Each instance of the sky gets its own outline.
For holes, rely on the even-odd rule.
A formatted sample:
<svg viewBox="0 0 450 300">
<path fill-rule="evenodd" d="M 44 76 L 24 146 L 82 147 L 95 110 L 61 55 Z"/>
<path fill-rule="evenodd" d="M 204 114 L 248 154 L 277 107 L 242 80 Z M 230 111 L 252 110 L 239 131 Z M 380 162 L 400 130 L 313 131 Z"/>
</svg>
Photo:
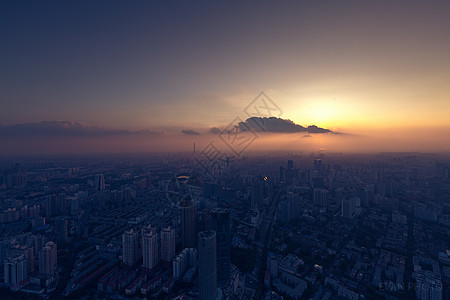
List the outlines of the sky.
<svg viewBox="0 0 450 300">
<path fill-rule="evenodd" d="M 74 148 L 67 145 L 72 143 L 90 151 L 101 151 L 111 148 L 127 151 L 190 149 L 193 140 L 206 145 L 212 138 L 209 133 L 211 127 L 222 129 L 237 117 L 246 120 L 245 108 L 263 91 L 281 109 L 277 116 L 305 127 L 315 125 L 342 134 L 334 135 L 314 134 L 307 138 L 302 135 L 263 135 L 259 140 L 259 148 L 267 148 L 262 141 L 276 138 L 280 145 L 289 144 L 293 149 L 316 148 L 323 144 L 331 150 L 355 150 L 450 151 L 450 143 L 444 138 L 450 131 L 450 5 L 448 1 L 223 1 L 110 1 L 1 1 L 0 8 L 0 138 L 4 146 L 0 153 L 65 151 Z M 98 134 L 59 135 L 43 134 L 42 121 L 45 125 L 74 129 L 95 128 L 96 132 L 103 130 L 101 142 Z M 18 123 L 28 127 L 28 134 L 9 133 Z M 35 127 L 40 127 L 39 135 L 29 138 Z M 176 137 L 183 147 L 172 140 Z"/>
</svg>

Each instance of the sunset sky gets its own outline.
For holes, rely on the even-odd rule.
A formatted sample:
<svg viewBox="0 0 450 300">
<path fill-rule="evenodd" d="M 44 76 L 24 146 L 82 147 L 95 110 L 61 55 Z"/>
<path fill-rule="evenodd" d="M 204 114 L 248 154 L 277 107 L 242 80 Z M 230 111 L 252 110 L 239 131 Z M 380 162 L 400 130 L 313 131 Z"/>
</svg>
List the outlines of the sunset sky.
<svg viewBox="0 0 450 300">
<path fill-rule="evenodd" d="M 3 1 L 0 5 L 0 35 L 2 42 L 0 49 L 0 138 L 6 146 L 2 153 L 31 146 L 44 153 L 49 147 L 51 137 L 42 137 L 41 142 L 3 133 L 12 125 L 48 121 L 78 122 L 112 131 L 152 131 L 151 140 L 158 144 L 158 151 L 175 147 L 168 134 L 180 134 L 181 130 L 193 130 L 203 135 L 212 127 L 223 128 L 237 116 L 245 119 L 244 108 L 263 90 L 282 110 L 281 116 L 303 126 L 315 125 L 345 134 L 331 137 L 329 143 L 314 135 L 315 145 L 326 144 L 337 150 L 349 149 L 338 145 L 355 143 L 355 149 L 400 150 L 450 151 L 450 1 L 298 1 L 294 2 L 256 1 L 228 1 L 220 3 L 204 1 Z M 297 137 L 277 135 L 280 145 L 291 143 Z M 108 144 L 98 142 L 91 150 L 99 151 Z M 88 143 L 84 137 L 73 144 Z M 186 136 L 186 144 L 191 144 L 192 136 Z M 139 141 L 140 135 L 126 138 Z"/>
</svg>

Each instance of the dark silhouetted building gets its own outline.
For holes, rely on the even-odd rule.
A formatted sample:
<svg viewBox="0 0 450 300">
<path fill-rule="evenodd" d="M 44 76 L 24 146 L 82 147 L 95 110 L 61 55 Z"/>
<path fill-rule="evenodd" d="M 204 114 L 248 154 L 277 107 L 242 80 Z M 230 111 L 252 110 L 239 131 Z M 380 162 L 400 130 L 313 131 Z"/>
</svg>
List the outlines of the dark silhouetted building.
<svg viewBox="0 0 450 300">
<path fill-rule="evenodd" d="M 192 200 L 184 200 L 180 202 L 180 212 L 181 230 L 182 248 L 195 248 L 196 245 L 195 240 L 196 231 L 195 220 L 195 208 Z"/>
<path fill-rule="evenodd" d="M 216 257 L 216 235 L 215 231 L 203 231 L 198 234 L 198 254 L 199 276 L 199 282 L 200 300 L 212 300 L 216 298 L 217 292 L 217 280 Z"/>
<path fill-rule="evenodd" d="M 228 209 L 217 209 L 212 212 L 213 223 L 213 227 L 216 233 L 216 256 L 217 278 L 217 283 L 219 286 L 223 286 L 229 281 L 230 277 L 230 248 L 231 244 L 230 227 L 230 215 Z"/>
</svg>

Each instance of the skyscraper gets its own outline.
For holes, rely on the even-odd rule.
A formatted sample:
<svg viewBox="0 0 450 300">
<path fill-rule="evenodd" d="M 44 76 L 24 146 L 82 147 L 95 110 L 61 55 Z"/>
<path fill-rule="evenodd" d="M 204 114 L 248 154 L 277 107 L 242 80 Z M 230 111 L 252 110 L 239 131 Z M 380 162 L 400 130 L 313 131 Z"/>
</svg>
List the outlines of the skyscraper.
<svg viewBox="0 0 450 300">
<path fill-rule="evenodd" d="M 14 258 L 10 258 L 4 261 L 4 283 L 14 285 L 24 280 L 28 277 L 27 268 L 27 259 L 23 254 Z"/>
<path fill-rule="evenodd" d="M 199 280 L 200 300 L 211 300 L 215 299 L 217 292 L 217 280 L 216 257 L 216 235 L 215 231 L 203 231 L 198 234 L 198 248 Z"/>
<path fill-rule="evenodd" d="M 102 174 L 96 174 L 95 177 L 95 181 L 94 183 L 96 190 L 100 191 L 105 190 L 105 184 L 104 175 Z"/>
<path fill-rule="evenodd" d="M 350 198 L 342 200 L 341 205 L 341 213 L 342 217 L 347 218 L 352 218 L 355 212 L 356 206 L 356 198 Z"/>
<path fill-rule="evenodd" d="M 56 215 L 57 213 L 57 196 L 55 195 L 49 195 L 46 197 L 45 206 L 46 217 L 51 217 Z"/>
<path fill-rule="evenodd" d="M 58 214 L 63 215 L 65 215 L 67 212 L 67 206 L 66 197 L 65 193 L 59 193 L 57 197 L 57 210 Z"/>
<path fill-rule="evenodd" d="M 57 262 L 57 247 L 56 243 L 52 242 L 47 242 L 44 247 L 40 250 L 39 255 L 39 273 L 48 275 L 53 274 L 56 272 Z"/>
<path fill-rule="evenodd" d="M 127 265 L 133 265 L 138 259 L 138 237 L 136 232 L 132 229 L 128 231 L 125 231 L 122 237 L 123 249 L 123 263 Z"/>
<path fill-rule="evenodd" d="M 320 207 L 325 208 L 328 206 L 328 191 L 325 189 L 319 188 L 315 188 L 313 192 L 313 197 L 314 203 L 315 205 Z"/>
<path fill-rule="evenodd" d="M 195 248 L 195 236 L 196 232 L 195 227 L 195 209 L 192 200 L 184 200 L 180 202 L 180 214 L 181 228 L 182 248 Z"/>
<path fill-rule="evenodd" d="M 66 242 L 67 238 L 67 220 L 63 217 L 57 217 L 55 220 L 55 232 L 56 240 L 58 243 L 61 242 Z"/>
<path fill-rule="evenodd" d="M 169 226 L 170 227 L 164 228 L 161 231 L 161 260 L 168 262 L 171 262 L 172 260 L 175 256 L 175 230 Z"/>
<path fill-rule="evenodd" d="M 231 243 L 230 226 L 230 218 L 228 209 L 215 209 L 212 213 L 213 222 L 213 226 L 216 233 L 216 257 L 217 279 L 217 283 L 219 286 L 223 286 L 227 283 L 230 278 L 230 259 L 231 261 L 230 252 Z"/>
<path fill-rule="evenodd" d="M 150 226 L 147 228 L 143 229 L 142 234 L 142 240 L 143 262 L 143 267 L 149 269 L 153 269 L 159 261 L 159 256 L 158 235 L 156 229 Z"/>
<path fill-rule="evenodd" d="M 261 180 L 257 180 L 252 184 L 251 189 L 251 199 L 250 208 L 253 209 L 260 209 L 262 208 L 263 200 L 264 194 L 263 196 L 264 188 L 264 182 Z"/>
</svg>

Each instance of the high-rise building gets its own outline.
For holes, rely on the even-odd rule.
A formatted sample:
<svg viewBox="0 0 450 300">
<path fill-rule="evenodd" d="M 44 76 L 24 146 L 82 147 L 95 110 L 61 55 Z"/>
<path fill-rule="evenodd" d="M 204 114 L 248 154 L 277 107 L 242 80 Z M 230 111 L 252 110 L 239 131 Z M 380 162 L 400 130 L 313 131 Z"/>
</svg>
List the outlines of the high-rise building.
<svg viewBox="0 0 450 300">
<path fill-rule="evenodd" d="M 175 230 L 169 226 L 170 227 L 164 228 L 161 231 L 161 260 L 167 262 L 171 262 L 172 260 L 175 256 Z"/>
<path fill-rule="evenodd" d="M 95 177 L 94 185 L 96 190 L 101 191 L 105 190 L 105 182 L 104 175 L 102 174 L 96 174 Z"/>
<path fill-rule="evenodd" d="M 319 206 L 325 208 L 328 206 L 328 190 L 320 188 L 315 188 L 313 194 L 314 205 Z"/>
<path fill-rule="evenodd" d="M 156 228 L 150 226 L 142 230 L 142 240 L 143 262 L 143 267 L 149 269 L 153 269 L 159 261 L 159 253 L 158 236 Z"/>
<path fill-rule="evenodd" d="M 280 218 L 281 222 L 288 223 L 291 219 L 290 202 L 288 199 L 284 198 L 279 202 Z"/>
<path fill-rule="evenodd" d="M 264 183 L 265 182 L 257 180 L 259 181 L 254 182 L 251 187 L 251 195 L 250 201 L 251 199 L 250 208 L 253 209 L 260 209 L 262 208 L 264 193 Z"/>
<path fill-rule="evenodd" d="M 57 213 L 57 196 L 55 195 L 49 195 L 46 197 L 45 206 L 46 217 L 51 217 L 56 215 Z"/>
<path fill-rule="evenodd" d="M 67 213 L 67 209 L 66 196 L 64 193 L 59 193 L 57 199 L 57 210 L 58 214 L 63 215 L 64 215 Z"/>
<path fill-rule="evenodd" d="M 59 242 L 63 243 L 67 241 L 67 221 L 64 217 L 60 216 L 55 219 L 55 234 L 56 240 L 59 244 Z"/>
<path fill-rule="evenodd" d="M 212 212 L 210 209 L 206 209 L 206 208 L 201 211 L 201 218 L 200 227 L 200 231 L 204 231 L 211 230 L 213 229 Z"/>
<path fill-rule="evenodd" d="M 183 275 L 187 268 L 194 266 L 197 262 L 197 249 L 193 248 L 184 248 L 173 260 L 173 275 L 175 280 L 179 280 Z"/>
<path fill-rule="evenodd" d="M 70 212 L 72 216 L 76 216 L 78 215 L 79 205 L 79 200 L 77 196 L 70 198 Z"/>
<path fill-rule="evenodd" d="M 56 243 L 52 242 L 47 242 L 44 247 L 40 250 L 39 255 L 39 273 L 48 275 L 53 274 L 56 272 L 57 264 L 57 247 Z"/>
<path fill-rule="evenodd" d="M 4 262 L 4 283 L 14 285 L 19 283 L 24 280 L 28 277 L 27 266 L 27 260 L 24 254 L 16 257 L 7 259 Z"/>
<path fill-rule="evenodd" d="M 284 183 L 285 181 L 286 169 L 284 167 L 280 166 L 279 178 L 281 183 Z"/>
<path fill-rule="evenodd" d="M 33 247 L 29 245 L 27 245 L 21 247 L 21 250 L 24 256 L 26 257 L 27 261 L 27 269 L 28 273 L 32 273 L 34 270 L 34 256 Z"/>
<path fill-rule="evenodd" d="M 369 205 L 369 194 L 367 189 L 363 188 L 359 188 L 358 191 L 358 198 L 360 199 L 360 203 L 361 207 L 368 207 Z"/>
<path fill-rule="evenodd" d="M 216 298 L 217 292 L 217 279 L 216 256 L 216 235 L 215 231 L 203 231 L 198 234 L 198 253 L 199 275 L 199 282 L 200 300 L 212 300 Z"/>
<path fill-rule="evenodd" d="M 230 223 L 230 217 L 228 209 L 215 209 L 212 213 L 213 222 L 213 226 L 216 233 L 216 257 L 217 279 L 217 283 L 219 286 L 223 286 L 229 281 L 230 277 L 230 266 L 231 262 L 230 251 L 231 244 Z"/>
<path fill-rule="evenodd" d="M 138 237 L 136 232 L 132 229 L 128 231 L 125 231 L 122 237 L 123 251 L 123 263 L 130 266 L 136 263 L 138 259 Z"/>
<path fill-rule="evenodd" d="M 341 209 L 342 217 L 347 218 L 352 218 L 355 212 L 356 208 L 356 198 L 350 198 L 342 200 L 341 205 Z"/>
<path fill-rule="evenodd" d="M 195 213 L 195 208 L 192 200 L 183 200 L 180 204 L 180 212 L 181 230 L 182 248 L 195 248 L 196 244 L 195 242 L 196 238 Z"/>
</svg>

